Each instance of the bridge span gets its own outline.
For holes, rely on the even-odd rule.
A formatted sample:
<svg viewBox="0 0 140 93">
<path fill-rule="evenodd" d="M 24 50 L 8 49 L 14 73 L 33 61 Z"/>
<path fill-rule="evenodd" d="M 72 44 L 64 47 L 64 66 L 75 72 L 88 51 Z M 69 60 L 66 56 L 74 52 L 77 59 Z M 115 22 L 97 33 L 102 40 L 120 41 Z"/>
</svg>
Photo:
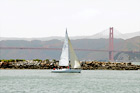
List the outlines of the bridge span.
<svg viewBox="0 0 140 93">
<path fill-rule="evenodd" d="M 38 47 L 0 47 L 0 49 L 6 50 L 10 49 L 14 49 L 27 50 L 58 50 L 58 51 L 63 49 L 59 48 L 52 48 Z M 105 50 L 91 49 L 75 49 L 73 50 L 80 51 L 91 51 L 104 52 L 108 52 L 111 50 Z M 119 52 L 132 53 L 140 53 L 140 51 L 130 51 L 118 50 L 114 50 L 111 52 Z"/>
</svg>

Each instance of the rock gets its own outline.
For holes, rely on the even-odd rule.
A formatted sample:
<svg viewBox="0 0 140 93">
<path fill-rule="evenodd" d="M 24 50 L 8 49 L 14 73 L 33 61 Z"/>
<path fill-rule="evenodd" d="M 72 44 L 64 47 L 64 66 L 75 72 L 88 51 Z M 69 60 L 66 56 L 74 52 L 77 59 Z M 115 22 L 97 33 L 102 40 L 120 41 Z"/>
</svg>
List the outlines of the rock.
<svg viewBox="0 0 140 93">
<path fill-rule="evenodd" d="M 2 67 L 3 62 L 0 62 L 0 67 Z"/>
<path fill-rule="evenodd" d="M 131 66 L 132 64 L 130 61 L 128 64 L 127 62 L 127 66 Z"/>
</svg>

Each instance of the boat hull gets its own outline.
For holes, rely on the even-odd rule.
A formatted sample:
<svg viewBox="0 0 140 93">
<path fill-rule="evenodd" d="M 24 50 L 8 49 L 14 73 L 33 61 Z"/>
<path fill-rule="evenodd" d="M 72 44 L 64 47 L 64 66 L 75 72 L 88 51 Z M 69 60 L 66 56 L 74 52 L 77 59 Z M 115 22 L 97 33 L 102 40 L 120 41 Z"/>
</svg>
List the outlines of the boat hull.
<svg viewBox="0 0 140 93">
<path fill-rule="evenodd" d="M 81 73 L 81 69 L 56 69 L 54 70 L 50 71 L 53 73 Z"/>
</svg>

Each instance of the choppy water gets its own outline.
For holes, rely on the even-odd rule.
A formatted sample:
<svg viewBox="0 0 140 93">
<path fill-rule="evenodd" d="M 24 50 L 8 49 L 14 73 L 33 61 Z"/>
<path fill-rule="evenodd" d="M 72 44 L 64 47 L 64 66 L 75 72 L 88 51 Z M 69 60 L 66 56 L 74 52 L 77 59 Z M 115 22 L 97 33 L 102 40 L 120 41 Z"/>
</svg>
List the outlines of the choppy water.
<svg viewBox="0 0 140 93">
<path fill-rule="evenodd" d="M 122 71 L 104 70 L 83 70 L 82 73 L 78 74 L 80 73 L 50 73 L 50 70 L 0 70 L 0 93 L 140 93 L 140 70 L 136 71 Z"/>
</svg>

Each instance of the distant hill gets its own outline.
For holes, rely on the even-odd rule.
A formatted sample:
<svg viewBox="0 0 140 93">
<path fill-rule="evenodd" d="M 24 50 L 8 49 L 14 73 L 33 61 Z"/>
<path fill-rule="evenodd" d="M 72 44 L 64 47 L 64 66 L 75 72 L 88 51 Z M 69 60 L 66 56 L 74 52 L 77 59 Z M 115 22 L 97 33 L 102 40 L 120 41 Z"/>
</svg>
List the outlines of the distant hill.
<svg viewBox="0 0 140 93">
<path fill-rule="evenodd" d="M 123 34 L 118 31 L 114 31 L 114 38 L 125 39 L 134 38 L 132 37 L 140 36 L 140 31 L 136 32 Z M 108 38 L 109 36 L 109 32 L 107 31 L 103 31 L 101 32 L 96 34 L 92 36 L 89 37 L 92 39 L 97 39 L 102 37 L 103 38 Z"/>
<path fill-rule="evenodd" d="M 15 50 L 17 49 L 9 50 L 11 49 L 7 50 L 0 49 L 0 59 L 37 59 L 35 58 L 44 59 L 59 59 L 61 52 L 60 50 Z M 53 40 L 44 41 L 38 40 L 26 41 L 28 40 L 4 40 L 0 41 L 0 47 L 36 47 L 53 48 L 62 48 L 63 42 L 62 40 L 53 39 Z M 108 49 L 109 41 L 110 40 L 106 39 L 100 38 L 102 39 L 81 39 L 71 40 L 74 48 L 87 49 L 93 49 L 104 50 Z M 114 39 L 114 50 L 123 50 L 136 51 L 140 51 L 140 36 L 139 36 L 129 39 L 125 40 L 121 39 Z M 104 52 L 86 51 L 76 51 L 77 54 L 79 59 L 82 60 L 108 60 L 108 52 Z M 140 57 L 140 54 L 137 54 L 137 60 L 140 60 L 139 55 Z M 119 53 L 115 53 L 116 56 Z M 118 55 L 117 57 L 114 57 L 117 59 Z"/>
<path fill-rule="evenodd" d="M 140 51 L 140 36 L 138 36 L 125 40 L 125 43 L 123 43 L 123 49 L 126 50 Z"/>
<path fill-rule="evenodd" d="M 14 37 L 16 38 L 8 37 L 0 37 L 0 41 L 3 40 L 23 40 L 30 41 L 34 40 L 47 41 L 55 39 L 59 40 L 63 40 L 64 38 L 65 37 L 55 36 L 51 36 L 53 37 L 49 37 L 37 38 L 18 38 Z M 105 39 L 109 38 L 109 32 L 110 31 L 106 30 L 104 31 L 103 31 L 94 35 L 88 36 L 77 36 L 71 37 L 69 38 L 73 40 L 80 39 L 96 39 L 105 38 Z M 129 33 L 123 34 L 118 31 L 114 31 L 114 38 L 121 39 L 127 39 L 132 38 L 138 36 L 140 36 L 140 31 L 132 33 Z"/>
</svg>

